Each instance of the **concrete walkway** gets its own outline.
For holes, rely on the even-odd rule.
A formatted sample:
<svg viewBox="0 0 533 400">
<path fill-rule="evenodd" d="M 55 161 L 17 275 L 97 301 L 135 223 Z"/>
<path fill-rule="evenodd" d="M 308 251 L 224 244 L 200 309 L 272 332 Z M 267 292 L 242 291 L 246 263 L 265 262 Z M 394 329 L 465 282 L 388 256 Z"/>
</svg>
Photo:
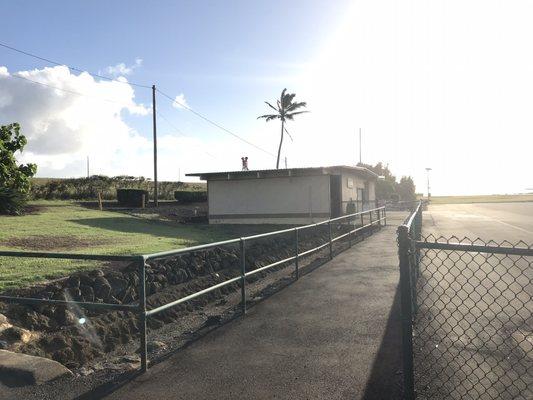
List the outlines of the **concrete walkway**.
<svg viewBox="0 0 533 400">
<path fill-rule="evenodd" d="M 401 376 L 401 342 L 399 320 L 399 298 L 397 288 L 399 278 L 395 234 L 396 226 L 389 226 L 355 246 L 249 310 L 247 315 L 217 329 L 110 394 L 108 399 L 373 399 L 399 399 Z"/>
</svg>

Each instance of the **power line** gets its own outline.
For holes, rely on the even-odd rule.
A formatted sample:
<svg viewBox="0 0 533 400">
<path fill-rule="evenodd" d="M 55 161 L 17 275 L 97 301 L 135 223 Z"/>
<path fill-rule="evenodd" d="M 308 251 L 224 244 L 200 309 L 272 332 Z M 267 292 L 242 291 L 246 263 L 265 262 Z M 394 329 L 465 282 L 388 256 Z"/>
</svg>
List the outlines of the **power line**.
<svg viewBox="0 0 533 400">
<path fill-rule="evenodd" d="M 97 96 L 94 96 L 66 89 L 61 88 L 41 82 L 37 81 L 18 75 L 11 74 L 7 76 L 10 78 L 15 78 L 27 81 L 31 83 L 47 87 L 64 92 L 71 94 L 73 94 L 84 97 L 88 97 L 105 101 L 121 105 L 127 107 L 128 104 L 105 98 Z"/>
<path fill-rule="evenodd" d="M 5 44 L 0 42 L 0 46 L 19 53 L 28 56 L 44 61 L 48 63 L 60 66 L 66 66 L 70 69 L 81 73 L 85 72 L 94 77 L 106 80 L 135 86 L 145 88 L 151 89 L 151 86 L 150 86 L 128 81 L 126 82 L 112 78 L 111 78 L 94 73 L 75 67 L 71 66 L 67 64 L 58 62 L 24 51 Z"/>
<path fill-rule="evenodd" d="M 159 93 L 174 103 L 175 103 L 202 119 L 214 126 L 238 139 L 255 148 L 273 157 L 277 157 L 274 154 L 262 148 L 247 140 L 226 128 L 197 112 L 191 108 L 166 94 L 160 90 L 156 89 Z"/>
<path fill-rule="evenodd" d="M 172 127 L 172 128 L 176 131 L 172 133 L 178 133 L 178 135 L 185 138 L 189 138 L 189 136 L 185 135 L 182 131 L 175 126 L 171 121 L 158 111 L 156 111 L 156 115 L 157 115 L 167 122 L 166 123 Z M 199 148 L 206 154 L 213 158 L 217 158 L 216 156 L 210 153 L 205 150 L 199 145 L 194 145 Z"/>
<path fill-rule="evenodd" d="M 64 65 L 73 70 L 81 73 L 85 72 L 94 77 L 114 82 L 145 88 L 152 89 L 152 86 L 127 81 L 123 81 L 111 78 L 94 73 L 46 58 L 16 48 L 0 42 L 0 46 L 19 53 L 56 65 Z M 158 89 L 156 89 L 159 93 L 174 103 L 176 103 L 193 114 L 221 130 L 230 135 L 259 150 L 273 157 L 276 157 L 276 155 L 258 146 L 212 120 L 175 99 Z M 37 84 L 65 92 L 82 96 L 93 97 L 85 94 L 60 88 L 17 75 L 12 74 L 8 76 L 25 80 Z M 124 104 L 108 99 L 103 100 L 119 104 Z M 161 114 L 157 113 L 163 118 L 165 119 Z M 176 128 L 178 132 L 180 130 Z"/>
<path fill-rule="evenodd" d="M 178 128 L 167 118 L 162 114 L 158 111 L 156 111 L 156 114 L 168 123 L 180 136 L 186 137 L 188 135 L 186 135 Z"/>
</svg>

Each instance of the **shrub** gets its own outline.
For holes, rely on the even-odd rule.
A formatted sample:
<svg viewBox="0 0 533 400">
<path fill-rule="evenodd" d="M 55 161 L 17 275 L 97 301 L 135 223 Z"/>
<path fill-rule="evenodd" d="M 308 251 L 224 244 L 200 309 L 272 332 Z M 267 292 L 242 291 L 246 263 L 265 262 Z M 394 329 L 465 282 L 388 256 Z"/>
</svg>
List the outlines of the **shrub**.
<svg viewBox="0 0 533 400">
<path fill-rule="evenodd" d="M 0 214 L 20 215 L 24 210 L 26 202 L 26 195 L 17 190 L 11 189 L 12 188 L 0 187 Z"/>
<path fill-rule="evenodd" d="M 181 190 L 179 191 L 174 191 L 174 197 L 178 202 L 185 203 L 202 202 L 206 202 L 207 200 L 207 192 L 205 191 L 189 191 Z"/>
<path fill-rule="evenodd" d="M 79 178 L 57 179 L 43 179 L 37 178 L 33 180 L 31 195 L 33 199 L 46 199 L 93 200 L 98 198 L 99 192 L 104 200 L 116 200 L 116 189 L 136 189 L 147 190 L 153 199 L 154 182 L 142 177 L 120 176 L 110 177 L 98 175 L 94 175 L 89 177 Z M 164 181 L 159 183 L 159 194 L 158 196 L 160 200 L 174 200 L 174 190 L 200 190 L 205 189 L 205 184 L 197 183 L 173 182 Z"/>
<path fill-rule="evenodd" d="M 346 209 L 346 214 L 354 214 L 356 211 L 356 206 L 354 202 L 355 201 L 350 200 L 347 204 Z"/>
<path fill-rule="evenodd" d="M 117 189 L 117 200 L 119 204 L 123 206 L 134 207 L 143 207 L 143 196 L 144 194 L 145 204 L 148 204 L 149 196 L 148 191 L 139 189 Z"/>
</svg>

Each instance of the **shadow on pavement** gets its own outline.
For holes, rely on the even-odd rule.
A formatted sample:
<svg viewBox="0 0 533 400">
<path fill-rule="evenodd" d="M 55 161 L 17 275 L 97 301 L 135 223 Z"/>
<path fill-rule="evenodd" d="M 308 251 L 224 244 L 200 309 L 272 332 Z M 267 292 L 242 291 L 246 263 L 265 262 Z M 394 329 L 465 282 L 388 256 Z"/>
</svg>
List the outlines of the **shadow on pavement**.
<svg viewBox="0 0 533 400">
<path fill-rule="evenodd" d="M 398 284 L 396 291 L 393 304 L 390 311 L 384 335 L 378 353 L 373 363 L 371 373 L 366 385 L 362 399 L 367 400 L 387 399 L 394 400 L 402 398 L 403 387 L 402 380 L 402 346 L 401 327 L 400 304 L 400 289 Z"/>
</svg>

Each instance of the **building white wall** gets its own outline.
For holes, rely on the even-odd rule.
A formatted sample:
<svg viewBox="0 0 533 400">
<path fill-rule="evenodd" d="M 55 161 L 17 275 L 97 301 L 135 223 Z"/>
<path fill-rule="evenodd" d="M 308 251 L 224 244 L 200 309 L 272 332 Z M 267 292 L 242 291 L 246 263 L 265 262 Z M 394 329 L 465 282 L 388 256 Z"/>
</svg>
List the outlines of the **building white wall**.
<svg viewBox="0 0 533 400">
<path fill-rule="evenodd" d="M 209 180 L 208 185 L 209 217 L 210 223 L 266 223 L 301 224 L 317 222 L 329 218 L 330 208 L 330 202 L 329 175 L 319 175 L 317 176 L 283 177 L 251 179 L 225 180 Z"/>
<path fill-rule="evenodd" d="M 355 176 L 354 174 L 348 174 L 344 173 L 346 174 L 342 174 L 342 202 L 346 202 L 350 200 L 362 200 L 357 198 L 357 188 L 364 189 L 365 187 L 365 181 L 363 178 Z M 353 187 L 349 189 L 348 182 L 351 179 L 353 183 Z"/>
<path fill-rule="evenodd" d="M 350 200 L 359 202 L 363 200 L 357 197 L 357 189 L 365 189 L 365 183 L 369 182 L 368 183 L 368 200 L 370 204 L 365 204 L 365 209 L 372 207 L 375 200 L 375 182 L 371 180 L 367 180 L 361 177 L 354 174 L 346 173 L 342 173 L 342 207 L 343 213 L 347 213 L 346 212 L 347 205 Z M 353 184 L 350 189 L 348 182 L 351 178 Z"/>
</svg>

